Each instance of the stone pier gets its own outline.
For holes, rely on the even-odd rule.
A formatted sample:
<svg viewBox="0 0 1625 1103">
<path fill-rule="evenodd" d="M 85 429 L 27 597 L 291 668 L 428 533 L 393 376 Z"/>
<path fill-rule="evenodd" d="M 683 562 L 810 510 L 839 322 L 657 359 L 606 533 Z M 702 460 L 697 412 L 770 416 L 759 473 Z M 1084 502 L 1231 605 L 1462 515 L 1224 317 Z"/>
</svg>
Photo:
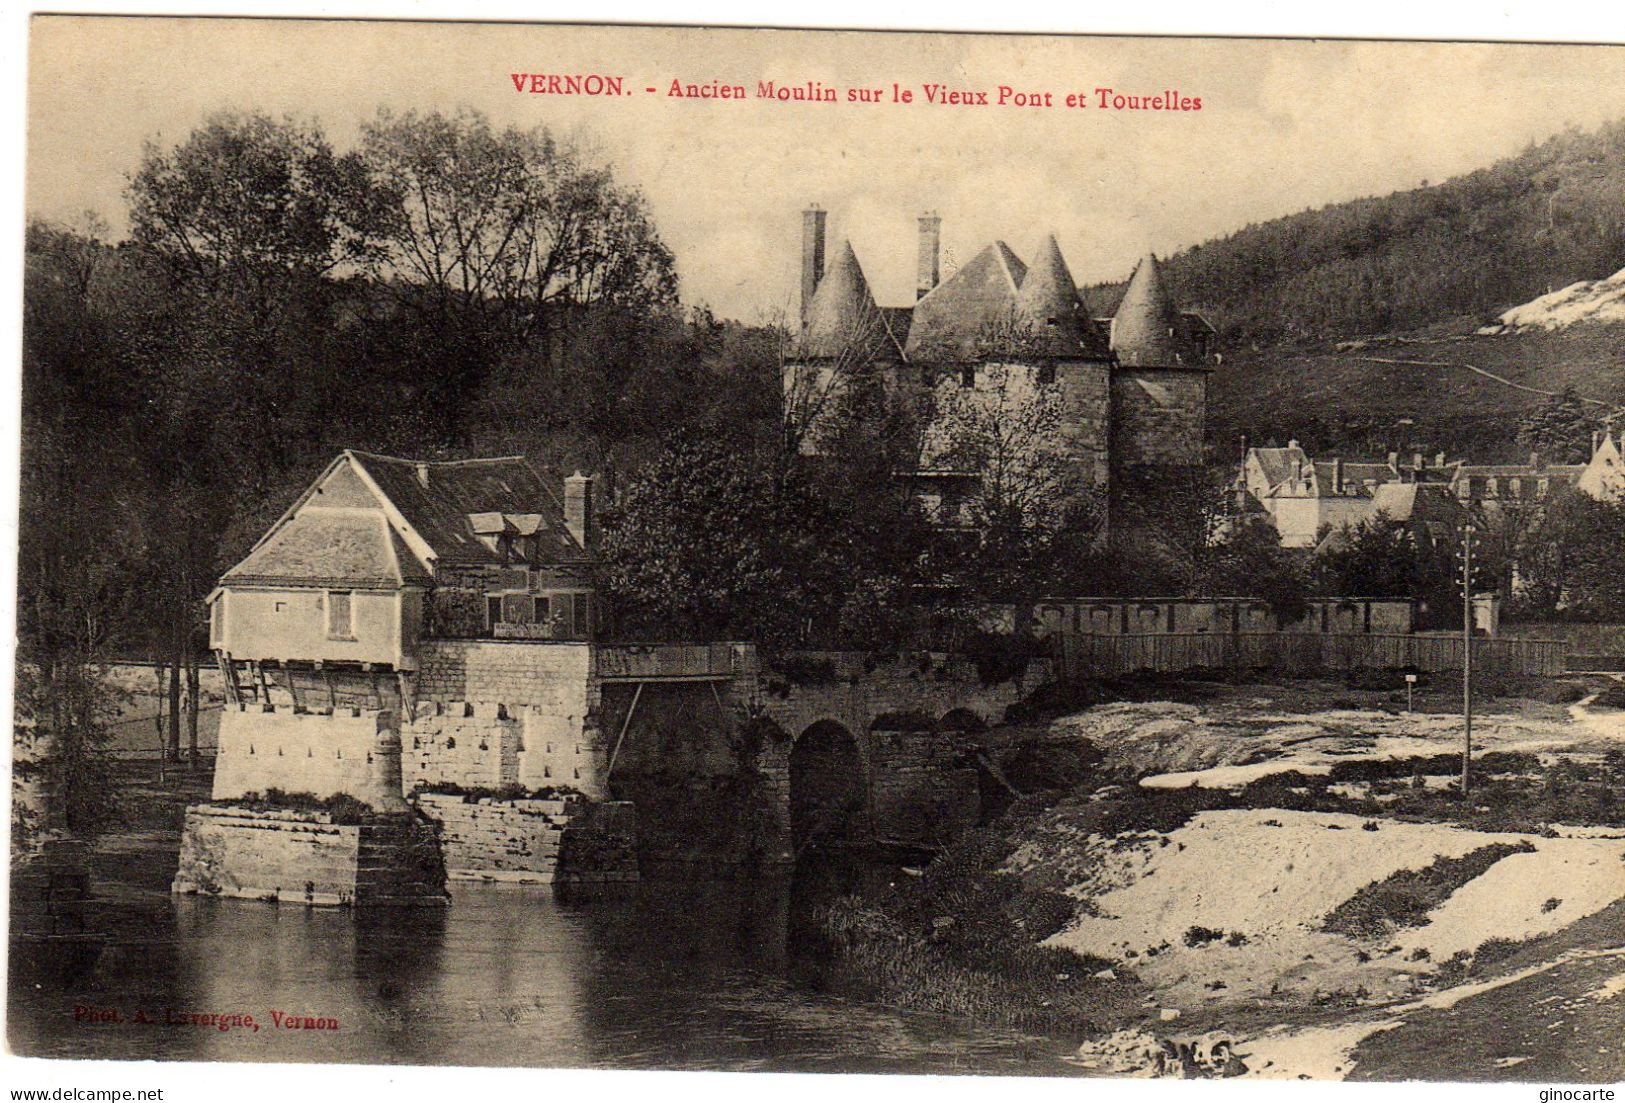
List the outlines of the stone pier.
<svg viewBox="0 0 1625 1103">
<path fill-rule="evenodd" d="M 345 710 L 322 713 L 245 704 L 222 714 L 211 802 L 188 807 L 173 892 L 334 906 L 446 904 L 445 873 L 435 828 L 403 799 L 399 726 L 394 711 Z"/>
</svg>

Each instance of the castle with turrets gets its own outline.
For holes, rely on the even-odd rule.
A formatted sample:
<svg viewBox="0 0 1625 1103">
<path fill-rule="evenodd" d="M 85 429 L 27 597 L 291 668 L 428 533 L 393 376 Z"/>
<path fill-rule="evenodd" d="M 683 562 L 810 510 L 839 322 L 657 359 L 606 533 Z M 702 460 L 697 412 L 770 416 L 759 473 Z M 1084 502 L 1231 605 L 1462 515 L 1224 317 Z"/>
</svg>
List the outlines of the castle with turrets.
<svg viewBox="0 0 1625 1103">
<path fill-rule="evenodd" d="M 940 218 L 932 213 L 919 217 L 917 297 L 910 307 L 882 307 L 876 302 L 853 247 L 845 240 L 826 265 L 826 212 L 815 207 L 803 213 L 800 329 L 784 367 L 783 386 L 787 417 L 799 432 L 802 452 L 820 452 L 820 430 L 858 380 L 873 380 L 892 407 L 902 404 L 924 413 L 918 461 L 909 475 L 929 513 L 951 522 L 955 502 L 974 492 L 987 473 L 941 446 L 944 410 L 979 403 L 988 420 L 1020 416 L 1038 396 L 1057 411 L 1045 430 L 1046 461 L 1067 465 L 1074 485 L 1086 487 L 1109 502 L 1148 473 L 1200 463 L 1205 427 L 1207 377 L 1215 361 L 1212 328 L 1200 315 L 1175 308 L 1155 256 L 1147 255 L 1136 268 L 1114 317 L 1089 317 L 1054 235 L 1048 236 L 1029 265 L 1000 240 L 989 245 L 944 280 L 940 275 Z"/>
</svg>

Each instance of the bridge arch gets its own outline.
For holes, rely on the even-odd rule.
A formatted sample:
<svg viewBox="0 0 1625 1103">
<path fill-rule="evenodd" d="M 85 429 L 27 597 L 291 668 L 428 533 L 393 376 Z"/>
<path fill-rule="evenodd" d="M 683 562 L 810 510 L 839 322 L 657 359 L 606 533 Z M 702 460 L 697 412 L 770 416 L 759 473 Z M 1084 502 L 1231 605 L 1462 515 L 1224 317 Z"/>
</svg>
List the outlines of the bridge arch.
<svg viewBox="0 0 1625 1103">
<path fill-rule="evenodd" d="M 987 727 L 987 722 L 979 713 L 967 707 L 957 707 L 946 712 L 937 723 L 938 730 L 952 732 L 977 732 Z"/>
<path fill-rule="evenodd" d="M 873 839 L 867 764 L 859 738 L 838 721 L 826 718 L 808 725 L 796 739 L 789 753 L 789 805 L 792 846 L 798 854 L 804 849 L 865 843 Z"/>
</svg>

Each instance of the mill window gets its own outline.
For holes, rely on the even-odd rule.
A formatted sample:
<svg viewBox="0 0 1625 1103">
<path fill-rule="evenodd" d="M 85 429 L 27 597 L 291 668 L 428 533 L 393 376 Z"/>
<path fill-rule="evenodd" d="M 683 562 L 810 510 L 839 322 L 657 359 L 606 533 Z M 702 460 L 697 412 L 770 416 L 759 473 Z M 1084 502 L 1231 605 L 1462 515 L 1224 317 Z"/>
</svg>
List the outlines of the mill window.
<svg viewBox="0 0 1625 1103">
<path fill-rule="evenodd" d="M 551 613 L 551 605 L 549 597 L 535 597 L 533 614 L 535 623 L 544 624 L 549 620 Z"/>
<path fill-rule="evenodd" d="M 486 603 L 486 610 L 487 630 L 490 631 L 502 621 L 502 600 L 500 596 L 487 596 Z"/>
<path fill-rule="evenodd" d="M 329 639 L 355 639 L 354 631 L 352 593 L 347 591 L 327 591 L 327 628 Z"/>
</svg>

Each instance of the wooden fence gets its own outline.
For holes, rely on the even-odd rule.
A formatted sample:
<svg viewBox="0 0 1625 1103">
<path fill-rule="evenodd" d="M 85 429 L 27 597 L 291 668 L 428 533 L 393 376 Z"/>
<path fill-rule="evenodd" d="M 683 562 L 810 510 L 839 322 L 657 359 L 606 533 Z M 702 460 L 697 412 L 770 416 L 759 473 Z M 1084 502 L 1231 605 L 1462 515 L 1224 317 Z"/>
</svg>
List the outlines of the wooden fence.
<svg viewBox="0 0 1625 1103">
<path fill-rule="evenodd" d="M 1170 672 L 1197 669 L 1266 669 L 1288 675 L 1367 668 L 1413 668 L 1425 671 L 1459 670 L 1463 667 L 1464 639 L 1448 635 L 1364 634 L 1255 633 L 1173 633 L 1120 635 L 1060 634 L 1063 674 L 1070 679 L 1117 676 L 1138 671 Z M 1556 675 L 1564 672 L 1565 645 L 1562 641 L 1506 638 L 1477 638 L 1472 641 L 1474 670 L 1502 674 Z"/>
</svg>

